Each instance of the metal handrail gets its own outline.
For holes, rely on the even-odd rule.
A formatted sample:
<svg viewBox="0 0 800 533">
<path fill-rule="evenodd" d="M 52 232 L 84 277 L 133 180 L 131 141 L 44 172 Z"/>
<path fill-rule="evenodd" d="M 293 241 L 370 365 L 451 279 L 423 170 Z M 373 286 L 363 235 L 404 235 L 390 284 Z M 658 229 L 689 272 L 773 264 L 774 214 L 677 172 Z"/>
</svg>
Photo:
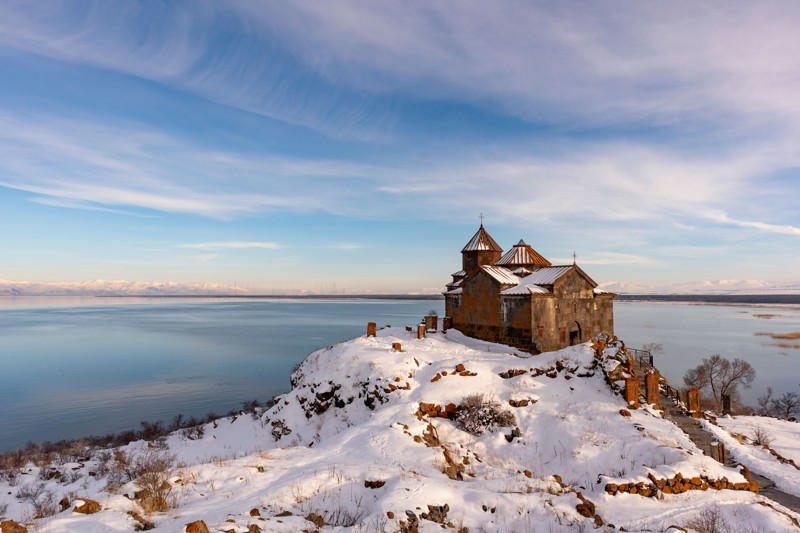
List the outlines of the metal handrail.
<svg viewBox="0 0 800 533">
<path fill-rule="evenodd" d="M 654 367 L 654 358 L 651 352 L 647 350 L 643 350 L 628 348 L 628 349 L 631 354 L 635 359 L 636 363 L 641 367 Z"/>
</svg>

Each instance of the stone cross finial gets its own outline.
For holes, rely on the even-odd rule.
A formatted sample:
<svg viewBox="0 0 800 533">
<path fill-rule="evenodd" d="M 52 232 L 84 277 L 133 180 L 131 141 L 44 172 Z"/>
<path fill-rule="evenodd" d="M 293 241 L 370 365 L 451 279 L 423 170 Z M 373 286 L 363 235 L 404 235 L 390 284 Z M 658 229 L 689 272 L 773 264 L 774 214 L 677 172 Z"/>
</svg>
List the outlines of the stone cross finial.
<svg viewBox="0 0 800 533">
<path fill-rule="evenodd" d="M 481 221 L 481 228 L 483 225 L 484 216 L 481 212 L 479 216 L 479 217 Z"/>
<path fill-rule="evenodd" d="M 573 265 L 576 265 L 576 253 L 574 250 L 573 255 Z"/>
</svg>

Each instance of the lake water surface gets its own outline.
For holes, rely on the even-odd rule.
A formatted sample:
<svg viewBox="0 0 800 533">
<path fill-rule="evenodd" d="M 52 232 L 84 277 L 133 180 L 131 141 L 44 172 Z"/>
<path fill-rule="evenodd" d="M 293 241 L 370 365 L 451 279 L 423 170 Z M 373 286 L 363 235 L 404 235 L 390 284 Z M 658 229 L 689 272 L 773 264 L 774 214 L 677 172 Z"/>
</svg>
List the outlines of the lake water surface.
<svg viewBox="0 0 800 533">
<path fill-rule="evenodd" d="M 313 350 L 363 334 L 368 321 L 399 326 L 417 323 L 431 308 L 443 315 L 442 301 L 362 300 L 270 300 L 62 298 L 34 298 L 0 299 L 0 451 L 23 446 L 26 442 L 71 438 L 135 428 L 141 420 L 170 420 L 176 415 L 203 416 L 210 411 L 222 414 L 254 398 L 264 401 L 288 389 L 290 370 Z M 684 371 L 714 353 L 747 359 L 758 369 L 757 383 L 744 397 L 751 402 L 769 384 L 779 391 L 800 390 L 800 348 L 775 347 L 776 341 L 753 333 L 800 331 L 800 307 L 763 308 L 682 304 L 618 303 L 614 306 L 617 334 L 632 348 L 650 342 L 663 343 L 664 353 L 657 356 L 656 364 L 669 379 L 678 384 Z M 767 319 L 755 315 L 774 315 Z"/>
</svg>

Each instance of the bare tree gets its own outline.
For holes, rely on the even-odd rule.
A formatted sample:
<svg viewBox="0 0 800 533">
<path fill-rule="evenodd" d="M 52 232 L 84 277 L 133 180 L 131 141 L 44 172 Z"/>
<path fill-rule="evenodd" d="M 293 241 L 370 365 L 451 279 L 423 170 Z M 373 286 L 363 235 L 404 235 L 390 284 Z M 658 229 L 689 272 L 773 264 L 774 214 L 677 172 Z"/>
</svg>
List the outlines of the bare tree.
<svg viewBox="0 0 800 533">
<path fill-rule="evenodd" d="M 654 356 L 658 354 L 662 354 L 664 351 L 662 343 L 657 343 L 651 342 L 653 343 L 647 343 L 643 345 L 642 350 L 650 352 Z"/>
<path fill-rule="evenodd" d="M 762 416 L 772 416 L 772 404 L 774 392 L 772 387 L 767 387 L 766 392 L 762 395 L 757 398 L 758 409 L 757 413 Z"/>
<path fill-rule="evenodd" d="M 717 353 L 708 358 L 704 358 L 702 364 L 686 372 L 684 376 L 684 382 L 687 386 L 699 389 L 712 398 L 717 410 L 721 410 L 723 396 L 728 396 L 733 400 L 737 400 L 739 386 L 749 388 L 755 378 L 755 370 L 750 363 L 738 358 L 731 361 Z"/>
<path fill-rule="evenodd" d="M 786 392 L 779 397 L 771 401 L 771 411 L 774 416 L 787 420 L 797 415 L 800 411 L 800 394 L 792 392 Z"/>
</svg>

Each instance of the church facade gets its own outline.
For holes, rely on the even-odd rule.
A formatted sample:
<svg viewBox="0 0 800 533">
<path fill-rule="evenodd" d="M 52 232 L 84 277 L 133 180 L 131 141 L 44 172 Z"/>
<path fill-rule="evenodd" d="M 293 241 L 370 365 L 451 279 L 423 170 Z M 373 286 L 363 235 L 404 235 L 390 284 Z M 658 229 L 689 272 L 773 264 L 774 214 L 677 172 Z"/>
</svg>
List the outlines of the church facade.
<svg viewBox="0 0 800 533">
<path fill-rule="evenodd" d="M 597 284 L 576 264 L 555 266 L 522 240 L 505 253 L 482 225 L 462 250 L 462 270 L 455 273 L 444 294 L 446 316 L 452 320 L 452 327 L 471 337 L 511 345 L 533 353 L 550 351 L 587 341 L 600 332 L 613 335 L 613 300 L 616 295 L 598 289 Z"/>
</svg>

